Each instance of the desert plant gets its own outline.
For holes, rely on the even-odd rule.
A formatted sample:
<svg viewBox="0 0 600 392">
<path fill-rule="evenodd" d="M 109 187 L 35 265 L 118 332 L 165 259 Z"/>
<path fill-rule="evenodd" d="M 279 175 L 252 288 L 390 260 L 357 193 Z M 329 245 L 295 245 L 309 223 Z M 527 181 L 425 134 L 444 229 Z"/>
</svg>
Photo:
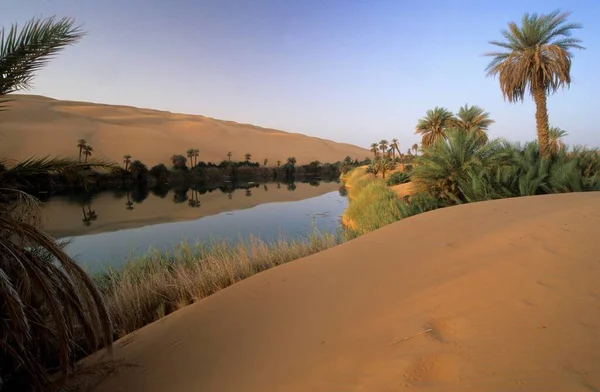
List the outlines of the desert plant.
<svg viewBox="0 0 600 392">
<path fill-rule="evenodd" d="M 393 172 L 388 178 L 386 182 L 387 186 L 392 186 L 401 184 L 406 183 L 410 181 L 410 174 L 409 174 L 405 172 Z"/>
</svg>

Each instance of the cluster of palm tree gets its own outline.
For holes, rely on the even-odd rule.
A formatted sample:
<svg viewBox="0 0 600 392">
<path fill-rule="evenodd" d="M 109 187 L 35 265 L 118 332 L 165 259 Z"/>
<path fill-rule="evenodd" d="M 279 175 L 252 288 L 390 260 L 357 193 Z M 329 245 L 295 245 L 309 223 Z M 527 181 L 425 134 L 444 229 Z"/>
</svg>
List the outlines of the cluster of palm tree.
<svg viewBox="0 0 600 392">
<path fill-rule="evenodd" d="M 522 145 L 497 139 L 482 144 L 476 133 L 454 129 L 449 131 L 446 138 L 437 140 L 434 144 L 426 148 L 413 169 L 412 179 L 420 193 L 426 194 L 444 205 L 450 205 L 501 198 L 567 192 L 575 192 L 600 190 L 600 155 L 597 150 L 591 150 L 577 147 L 569 150 L 557 143 L 553 153 L 544 156 L 537 142 L 530 142 Z"/>
<path fill-rule="evenodd" d="M 394 162 L 398 162 L 403 160 L 405 156 L 401 151 L 399 147 L 399 143 L 397 139 L 392 139 L 391 143 L 384 139 L 383 139 L 377 143 L 372 143 L 370 146 L 370 150 L 374 157 L 374 161 L 383 158 L 388 157 Z M 412 155 L 414 150 L 415 156 L 419 148 L 418 144 L 414 144 L 409 148 L 407 150 L 406 155 Z"/>
<path fill-rule="evenodd" d="M 487 132 L 490 125 L 494 123 L 487 111 L 477 106 L 472 106 L 466 105 L 460 108 L 456 115 L 447 109 L 442 107 L 437 107 L 427 111 L 426 116 L 420 119 L 417 123 L 415 133 L 421 135 L 421 145 L 425 147 L 432 146 L 438 139 L 446 139 L 449 130 L 456 129 L 465 132 L 470 132 L 474 133 L 481 143 L 485 143 L 488 138 Z"/>
<path fill-rule="evenodd" d="M 79 161 L 81 162 L 82 158 L 82 154 L 85 158 L 84 157 L 85 162 L 87 162 L 89 157 L 92 155 L 93 151 L 93 147 L 84 139 L 79 139 L 77 145 L 77 146 L 79 150 Z"/>
<path fill-rule="evenodd" d="M 191 148 L 186 151 L 186 155 L 189 160 L 190 160 L 190 164 L 192 168 L 197 165 L 197 160 L 199 156 L 199 149 L 197 149 Z"/>
</svg>

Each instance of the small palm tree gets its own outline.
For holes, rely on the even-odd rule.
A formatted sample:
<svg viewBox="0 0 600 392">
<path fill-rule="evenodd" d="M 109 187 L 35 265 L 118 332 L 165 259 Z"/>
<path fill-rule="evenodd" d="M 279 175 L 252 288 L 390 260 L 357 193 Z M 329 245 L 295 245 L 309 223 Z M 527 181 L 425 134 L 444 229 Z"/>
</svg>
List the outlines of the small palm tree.
<svg viewBox="0 0 600 392">
<path fill-rule="evenodd" d="M 263 164 L 263 166 L 266 166 L 268 163 L 268 159 L 264 159 Z"/>
<path fill-rule="evenodd" d="M 127 154 L 123 157 L 124 159 L 125 167 L 125 171 L 128 171 L 129 167 L 129 165 L 131 162 L 132 155 Z"/>
<path fill-rule="evenodd" d="M 412 150 L 413 150 L 415 155 L 417 155 L 417 154 L 419 147 L 417 143 L 416 143 L 412 145 Z"/>
<path fill-rule="evenodd" d="M 485 110 L 477 106 L 470 106 L 466 103 L 465 106 L 460 108 L 456 116 L 453 121 L 453 126 L 465 132 L 475 132 L 478 138 L 483 142 L 487 142 L 488 138 L 487 132 L 490 125 L 495 121 L 491 119 L 489 113 L 484 111 Z"/>
<path fill-rule="evenodd" d="M 246 153 L 245 156 L 245 162 L 248 163 L 250 162 L 252 155 L 250 153 Z"/>
<path fill-rule="evenodd" d="M 280 167 L 281 165 L 281 160 L 277 160 L 276 164 L 277 162 L 277 167 Z"/>
<path fill-rule="evenodd" d="M 571 50 L 576 49 L 585 49 L 580 45 L 581 40 L 571 36 L 573 30 L 582 28 L 580 24 L 566 22 L 570 13 L 566 12 L 555 11 L 548 14 L 524 14 L 520 27 L 514 22 L 508 23 L 508 30 L 501 31 L 505 41 L 490 41 L 490 44 L 500 47 L 504 51 L 484 54 L 493 58 L 486 69 L 488 76 L 498 76 L 502 93 L 505 99 L 511 102 L 523 101 L 527 92 L 533 97 L 536 107 L 536 118 L 537 138 L 541 155 L 547 155 L 549 151 L 549 124 L 546 101 L 548 95 L 554 93 L 560 88 L 569 87 L 571 82 L 571 64 L 573 56 Z"/>
<path fill-rule="evenodd" d="M 197 166 L 198 161 L 197 160 L 199 156 L 199 151 L 200 153 L 199 149 L 195 149 L 193 150 L 194 166 Z"/>
<path fill-rule="evenodd" d="M 433 109 L 427 111 L 426 116 L 420 119 L 417 124 L 415 132 L 416 134 L 420 134 L 422 138 L 421 144 L 425 147 L 433 144 L 438 140 L 447 138 L 447 131 L 449 127 L 451 127 L 453 119 L 453 113 L 446 109 L 441 107 L 436 107 Z"/>
<path fill-rule="evenodd" d="M 92 155 L 93 151 L 93 147 L 90 145 L 86 145 L 83 149 L 83 153 L 85 157 L 85 162 L 88 162 L 88 158 Z"/>
<path fill-rule="evenodd" d="M 295 157 L 289 157 L 287 160 L 287 164 L 293 167 L 294 166 L 296 165 L 297 161 Z"/>
<path fill-rule="evenodd" d="M 383 155 L 385 155 L 387 152 L 388 148 L 388 144 L 389 144 L 387 140 L 383 139 L 379 142 L 379 147 Z"/>
<path fill-rule="evenodd" d="M 228 159 L 231 163 L 232 153 L 230 150 L 227 154 Z"/>
<path fill-rule="evenodd" d="M 396 156 L 396 152 L 400 153 L 399 148 L 398 140 L 394 138 L 393 140 L 392 138 L 392 142 L 390 145 L 393 159 L 395 162 Z"/>
<path fill-rule="evenodd" d="M 190 162 L 190 166 L 193 167 L 193 159 L 195 152 L 195 150 L 193 149 L 188 149 L 186 152 L 186 156 L 189 160 Z"/>
<path fill-rule="evenodd" d="M 78 142 L 77 146 L 79 150 L 79 161 L 81 161 L 83 149 L 87 145 L 87 141 L 84 139 L 79 139 Z"/>
<path fill-rule="evenodd" d="M 373 153 L 375 158 L 378 156 L 379 151 L 379 147 L 377 143 L 372 143 L 370 147 L 371 147 L 370 151 Z"/>
<path fill-rule="evenodd" d="M 559 151 L 563 151 L 566 149 L 566 145 L 563 141 L 562 138 L 568 135 L 566 131 L 558 127 L 550 127 L 549 132 L 549 147 L 551 154 L 556 155 Z"/>
</svg>

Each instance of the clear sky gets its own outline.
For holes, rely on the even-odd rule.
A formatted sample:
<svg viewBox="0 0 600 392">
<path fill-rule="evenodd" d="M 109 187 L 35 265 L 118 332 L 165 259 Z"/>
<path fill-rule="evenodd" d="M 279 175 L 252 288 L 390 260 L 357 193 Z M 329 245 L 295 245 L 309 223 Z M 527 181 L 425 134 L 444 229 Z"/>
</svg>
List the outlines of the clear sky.
<svg viewBox="0 0 600 392">
<path fill-rule="evenodd" d="M 203 115 L 281 129 L 367 146 L 375 140 L 398 138 L 405 149 L 419 138 L 413 133 L 416 122 L 430 108 L 441 105 L 455 112 L 466 103 L 479 105 L 489 111 L 496 122 L 489 132 L 491 136 L 523 141 L 533 139 L 535 134 L 534 106 L 530 98 L 523 104 L 510 104 L 503 101 L 497 80 L 485 76 L 484 70 L 489 60 L 481 55 L 492 48 L 487 41 L 501 38 L 500 32 L 510 20 L 519 20 L 524 12 L 545 13 L 558 8 L 572 11 L 571 21 L 584 24 L 577 33 L 588 50 L 575 52 L 572 70 L 572 88 L 550 96 L 548 103 L 551 123 L 568 131 L 567 143 L 600 146 L 600 127 L 593 113 L 600 109 L 600 1 L 510 0 L 499 1 L 345 0 L 3 0 L 0 22 L 4 27 L 13 22 L 23 22 L 33 16 L 74 16 L 89 34 L 81 42 L 65 51 L 38 75 L 31 92 L 56 98 L 128 105 Z"/>
</svg>

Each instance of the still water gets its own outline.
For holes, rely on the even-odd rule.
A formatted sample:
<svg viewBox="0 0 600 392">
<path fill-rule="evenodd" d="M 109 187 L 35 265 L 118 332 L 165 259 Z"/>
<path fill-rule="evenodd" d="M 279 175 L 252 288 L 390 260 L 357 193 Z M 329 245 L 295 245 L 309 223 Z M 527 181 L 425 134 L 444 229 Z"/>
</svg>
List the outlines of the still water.
<svg viewBox="0 0 600 392">
<path fill-rule="evenodd" d="M 281 183 L 252 184 L 241 189 L 194 190 L 190 189 L 166 190 L 141 190 L 106 192 L 93 195 L 59 196 L 50 198 L 44 205 L 45 229 L 55 237 L 70 240 L 65 250 L 88 271 L 93 273 L 105 269 L 107 265 L 117 267 L 129 258 L 145 254 L 153 248 L 163 251 L 170 251 L 185 239 L 190 242 L 211 240 L 238 241 L 254 236 L 266 241 L 304 237 L 316 228 L 323 232 L 337 232 L 340 228 L 340 218 L 347 205 L 347 199 L 338 192 L 340 184 L 335 182 L 287 184 Z"/>
</svg>

